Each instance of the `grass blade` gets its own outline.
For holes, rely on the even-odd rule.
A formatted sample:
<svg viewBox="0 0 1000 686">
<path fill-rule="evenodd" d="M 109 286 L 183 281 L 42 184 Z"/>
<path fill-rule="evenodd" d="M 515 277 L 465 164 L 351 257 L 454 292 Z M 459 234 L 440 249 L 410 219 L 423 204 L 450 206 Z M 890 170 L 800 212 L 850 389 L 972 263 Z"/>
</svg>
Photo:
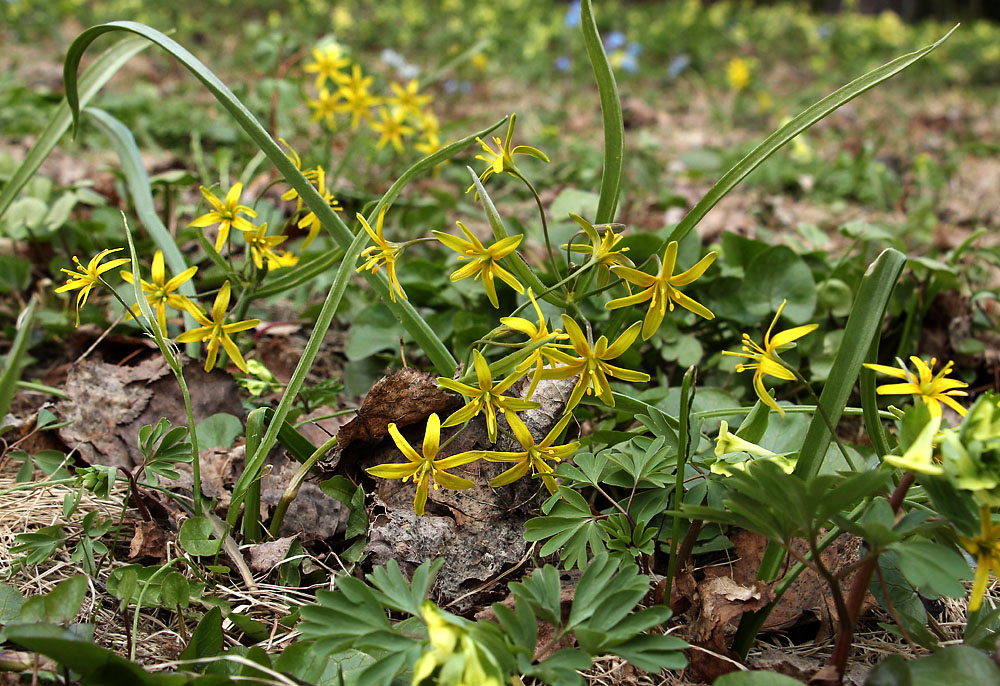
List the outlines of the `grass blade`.
<svg viewBox="0 0 1000 686">
<path fill-rule="evenodd" d="M 601 224 L 613 221 L 617 208 L 624 163 L 624 130 L 623 115 L 616 82 L 601 40 L 594 17 L 590 0 L 584 0 L 581 4 L 581 24 L 585 44 L 596 79 L 599 93 L 603 118 L 604 142 L 604 164 L 598 208 L 594 224 Z"/>
<path fill-rule="evenodd" d="M 346 250 L 354 241 L 355 235 L 271 137 L 255 117 L 221 80 L 188 50 L 161 32 L 137 22 L 119 21 L 94 26 L 80 34 L 69 47 L 64 65 L 64 79 L 67 101 L 74 118 L 74 124 L 78 124 L 80 95 L 76 76 L 81 58 L 89 45 L 100 36 L 111 32 L 122 31 L 134 33 L 161 47 L 185 66 L 194 76 L 200 80 L 277 169 L 334 238 L 340 247 Z M 408 301 L 400 299 L 394 301 L 390 298 L 389 285 L 384 272 L 375 273 L 363 272 L 365 278 L 430 359 L 439 373 L 445 376 L 453 376 L 458 365 L 449 350 Z"/>
<path fill-rule="evenodd" d="M 15 393 L 22 369 L 24 358 L 27 352 L 37 304 L 37 297 L 33 296 L 18 318 L 16 335 L 6 357 L 3 372 L 0 376 L 0 421 L 7 414 Z"/>
<path fill-rule="evenodd" d="M 2 217 L 20 191 L 33 175 L 70 126 L 74 117 L 65 98 L 58 106 L 45 129 L 39 134 L 38 139 L 12 177 L 0 191 L 0 217 Z M 79 106 L 84 106 L 129 59 L 148 46 L 148 42 L 138 38 L 129 38 L 119 42 L 103 53 L 98 58 L 80 79 L 78 95 Z"/>
<path fill-rule="evenodd" d="M 849 101 L 900 72 L 931 52 L 947 39 L 955 30 L 957 26 L 936 42 L 919 50 L 897 58 L 851 82 L 808 108 L 772 134 L 724 175 L 680 222 L 656 252 L 660 253 L 670 241 L 679 241 L 690 232 L 701 219 L 734 187 L 776 151 L 795 137 Z"/>
</svg>

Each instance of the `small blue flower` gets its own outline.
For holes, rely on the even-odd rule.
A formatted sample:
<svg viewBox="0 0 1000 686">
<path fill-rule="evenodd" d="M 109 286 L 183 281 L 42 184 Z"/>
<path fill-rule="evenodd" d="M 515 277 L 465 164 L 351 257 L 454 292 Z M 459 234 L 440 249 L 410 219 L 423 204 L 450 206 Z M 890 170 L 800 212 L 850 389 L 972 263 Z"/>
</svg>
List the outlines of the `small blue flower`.
<svg viewBox="0 0 1000 686">
<path fill-rule="evenodd" d="M 625 50 L 627 54 L 634 58 L 637 58 L 641 52 L 642 49 L 640 44 L 636 42 L 632 42 L 628 44 Z"/>
<path fill-rule="evenodd" d="M 569 70 L 571 65 L 570 59 L 566 55 L 558 57 L 555 61 L 555 67 L 558 71 L 565 72 Z"/>
<path fill-rule="evenodd" d="M 832 35 L 833 29 L 829 23 L 820 23 L 816 28 L 817 34 L 819 38 L 824 40 L 828 38 Z"/>
<path fill-rule="evenodd" d="M 573 28 L 579 26 L 581 22 L 581 4 L 580 0 L 576 0 L 570 4 L 565 19 L 565 25 L 569 28 Z"/>
<path fill-rule="evenodd" d="M 668 64 L 667 74 L 669 79 L 673 80 L 677 79 L 680 75 L 691 63 L 691 58 L 686 54 L 682 53 L 673 57 Z"/>
<path fill-rule="evenodd" d="M 605 46 L 607 50 L 613 51 L 618 49 L 625 45 L 626 41 L 625 34 L 620 31 L 614 31 L 605 38 Z"/>
<path fill-rule="evenodd" d="M 629 73 L 634 73 L 638 71 L 638 63 L 635 56 L 627 52 L 623 53 L 620 65 L 621 69 Z"/>
<path fill-rule="evenodd" d="M 446 94 L 453 94 L 459 91 L 459 84 L 457 80 L 453 79 L 447 79 L 444 84 L 444 90 Z"/>
</svg>

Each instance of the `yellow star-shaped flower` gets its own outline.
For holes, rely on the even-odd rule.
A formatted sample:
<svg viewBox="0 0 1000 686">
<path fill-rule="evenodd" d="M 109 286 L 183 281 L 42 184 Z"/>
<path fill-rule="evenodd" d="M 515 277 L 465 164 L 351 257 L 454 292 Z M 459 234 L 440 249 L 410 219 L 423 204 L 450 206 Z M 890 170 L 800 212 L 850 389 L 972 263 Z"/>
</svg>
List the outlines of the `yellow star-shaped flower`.
<svg viewBox="0 0 1000 686">
<path fill-rule="evenodd" d="M 335 211 L 343 211 L 333 192 L 327 189 L 326 184 L 325 170 L 321 166 L 317 166 L 314 177 L 313 177 L 317 190 L 327 204 Z M 318 235 L 322 227 L 322 223 L 314 212 L 311 211 L 300 219 L 297 224 L 298 228 L 308 230 L 308 234 L 302 245 L 303 249 L 307 248 Z"/>
<path fill-rule="evenodd" d="M 552 445 L 566 427 L 573 415 L 567 414 L 555 425 L 541 441 L 537 444 L 524 423 L 517 415 L 511 413 L 506 416 L 513 434 L 524 450 L 515 452 L 482 451 L 478 454 L 487 461 L 515 463 L 514 465 L 490 481 L 488 486 L 497 487 L 512 483 L 531 471 L 533 475 L 540 475 L 548 491 L 554 494 L 557 489 L 557 484 L 551 475 L 554 470 L 549 461 L 557 463 L 573 454 L 582 445 L 577 441 L 558 446 Z"/>
<path fill-rule="evenodd" d="M 981 522 L 981 535 L 972 538 L 960 536 L 959 540 L 969 553 L 976 557 L 976 571 L 968 608 L 969 612 L 975 612 L 980 608 L 987 588 L 991 571 L 1000 578 L 1000 524 L 993 523 L 990 509 L 986 506 L 980 506 Z"/>
<path fill-rule="evenodd" d="M 264 222 L 254 234 L 244 234 L 245 239 L 251 255 L 252 260 L 257 269 L 263 269 L 265 258 L 268 264 L 268 271 L 288 265 L 288 259 L 280 257 L 274 250 L 275 246 L 279 245 L 288 238 L 284 235 L 278 235 L 270 236 L 266 235 L 268 225 Z"/>
<path fill-rule="evenodd" d="M 199 268 L 195 266 L 191 267 L 167 281 L 162 251 L 155 252 L 151 268 L 151 283 L 140 279 L 140 284 L 149 305 L 156 312 L 157 322 L 163 335 L 167 336 L 166 319 L 166 307 L 169 306 L 177 310 L 192 312 L 196 310 L 200 311 L 200 307 L 185 296 L 175 292 L 181 285 L 191 279 Z M 120 277 L 129 284 L 134 284 L 133 275 L 130 271 L 120 271 Z M 138 304 L 132 307 L 130 317 L 139 315 L 140 311 Z"/>
<path fill-rule="evenodd" d="M 528 295 L 538 317 L 537 325 L 529 320 L 519 317 L 503 317 L 499 320 L 504 325 L 529 337 L 528 344 L 540 341 L 551 340 L 555 341 L 569 338 L 560 328 L 549 333 L 544 316 L 530 288 L 528 288 Z M 558 349 L 550 345 L 544 345 L 536 349 L 517 366 L 516 371 L 520 374 L 525 374 L 534 364 L 535 370 L 526 397 L 531 398 L 541 378 L 541 374 L 547 361 L 552 361 L 548 352 Z"/>
<path fill-rule="evenodd" d="M 400 110 L 405 114 L 410 114 L 419 119 L 422 114 L 423 107 L 431 102 L 432 98 L 428 95 L 418 95 L 419 86 L 416 79 L 409 81 L 405 87 L 394 82 L 389 85 L 395 95 L 386 99 L 387 104 Z"/>
<path fill-rule="evenodd" d="M 400 109 L 390 110 L 384 107 L 379 110 L 379 120 L 370 123 L 370 127 L 381 135 L 376 144 L 376 149 L 380 149 L 390 143 L 398 153 L 402 153 L 404 149 L 402 137 L 413 133 L 415 129 L 405 123 L 406 119 L 406 112 Z"/>
<path fill-rule="evenodd" d="M 487 143 L 478 138 L 476 139 L 482 147 L 485 154 L 478 154 L 475 158 L 490 164 L 479 176 L 481 182 L 485 183 L 490 176 L 504 172 L 513 173 L 520 173 L 512 157 L 517 154 L 528 155 L 547 163 L 549 159 L 546 154 L 534 147 L 525 145 L 511 146 L 516 115 L 511 113 L 505 139 L 494 136 L 493 141 L 497 148 L 496 151 Z M 474 184 L 467 189 L 467 193 L 474 189 Z"/>
<path fill-rule="evenodd" d="M 905 383 L 888 384 L 877 387 L 877 394 L 882 395 L 914 395 L 926 404 L 933 418 L 942 416 L 941 402 L 945 404 L 964 417 L 968 411 L 960 404 L 952 397 L 966 397 L 968 392 L 961 390 L 969 385 L 955 379 L 946 378 L 952 370 L 953 364 L 950 360 L 937 374 L 932 373 L 937 362 L 936 358 L 931 358 L 929 365 L 916 356 L 911 356 L 910 360 L 916 369 L 916 373 L 911 372 L 902 361 L 898 359 L 899 368 L 876 364 L 865 363 L 866 368 L 903 380 Z"/>
<path fill-rule="evenodd" d="M 259 318 L 225 324 L 226 313 L 231 295 L 230 281 L 226 281 L 218 293 L 213 306 L 210 318 L 199 310 L 191 311 L 192 316 L 203 326 L 181 333 L 176 340 L 180 343 L 199 341 L 207 342 L 207 356 L 205 370 L 210 372 L 215 364 L 220 344 L 240 370 L 247 374 L 247 365 L 238 348 L 232 340 L 230 334 L 251 329 L 260 324 Z"/>
<path fill-rule="evenodd" d="M 434 236 L 446 246 L 460 254 L 458 260 L 471 259 L 470 263 L 450 274 L 450 281 L 457 281 L 473 275 L 478 279 L 482 277 L 483 286 L 491 303 L 495 308 L 500 308 L 495 287 L 494 277 L 499 277 L 519 293 L 524 293 L 524 288 L 510 272 L 500 266 L 499 261 L 514 251 L 524 237 L 520 235 L 506 237 L 487 247 L 472 234 L 460 220 L 458 225 L 466 235 L 467 241 L 439 231 L 433 231 Z"/>
<path fill-rule="evenodd" d="M 312 52 L 313 61 L 304 66 L 304 71 L 308 73 L 316 73 L 315 87 L 319 90 L 324 84 L 325 80 L 337 81 L 342 69 L 351 63 L 350 59 L 343 55 L 341 48 L 337 44 L 331 43 L 324 46 L 314 48 Z"/>
<path fill-rule="evenodd" d="M 123 249 L 123 248 L 103 250 L 84 267 L 77 257 L 73 256 L 73 262 L 78 266 L 78 272 L 63 268 L 61 270 L 71 278 L 63 285 L 55 289 L 56 294 L 80 289 L 76 302 L 76 325 L 79 326 L 79 310 L 86 302 L 92 289 L 101 283 L 100 275 L 116 267 L 130 262 L 129 258 L 118 258 L 104 264 L 100 262 L 108 255 Z"/>
<path fill-rule="evenodd" d="M 236 183 L 226 195 L 225 201 L 222 201 L 203 185 L 200 189 L 204 197 L 213 208 L 213 210 L 195 219 L 188 226 L 201 228 L 219 224 L 218 233 L 214 249 L 219 252 L 225 244 L 231 228 L 243 231 L 255 231 L 257 227 L 240 214 L 253 218 L 257 216 L 256 212 L 248 206 L 238 204 L 242 191 L 242 183 Z"/>
<path fill-rule="evenodd" d="M 408 299 L 398 280 L 396 269 L 396 262 L 403 249 L 401 245 L 388 241 L 384 238 L 383 229 L 384 217 L 388 206 L 383 206 L 378 214 L 375 232 L 359 212 L 356 216 L 375 244 L 366 248 L 361 253 L 361 257 L 366 260 L 355 272 L 370 270 L 372 274 L 376 273 L 381 265 L 385 265 L 390 288 L 390 298 L 394 303 L 397 292 L 402 299 Z"/>
<path fill-rule="evenodd" d="M 590 260 L 598 269 L 598 286 L 603 286 L 608 283 L 612 267 L 617 266 L 634 267 L 632 261 L 623 254 L 630 249 L 626 247 L 619 250 L 615 250 L 616 245 L 625 237 L 621 234 L 616 234 L 613 227 L 622 225 L 603 225 L 605 229 L 603 236 L 598 234 L 597 227 L 579 215 L 570 212 L 571 217 L 581 226 L 592 244 L 588 245 L 573 243 L 562 247 L 576 253 L 587 254 L 591 256 Z"/>
</svg>

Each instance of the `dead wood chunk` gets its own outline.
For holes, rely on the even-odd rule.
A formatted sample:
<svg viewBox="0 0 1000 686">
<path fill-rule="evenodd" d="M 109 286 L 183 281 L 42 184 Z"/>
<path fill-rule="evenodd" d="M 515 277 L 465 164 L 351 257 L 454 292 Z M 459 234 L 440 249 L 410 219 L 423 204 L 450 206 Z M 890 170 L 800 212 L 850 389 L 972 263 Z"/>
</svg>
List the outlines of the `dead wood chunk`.
<svg viewBox="0 0 1000 686">
<path fill-rule="evenodd" d="M 65 389 L 69 398 L 58 403 L 56 407 L 61 419 L 72 423 L 58 429 L 59 437 L 72 449 L 76 449 L 84 460 L 92 464 L 132 467 L 141 463 L 142 456 L 138 446 L 138 430 L 145 425 L 154 425 L 164 416 L 175 425 L 187 425 L 187 420 L 182 397 L 175 379 L 161 356 L 155 355 L 133 366 L 119 366 L 86 359 L 69 371 Z M 188 360 L 183 369 L 190 392 L 195 421 L 199 421 L 220 412 L 243 416 L 238 391 L 233 378 L 222 372 L 206 373 L 197 361 Z"/>
<path fill-rule="evenodd" d="M 444 414 L 460 406 L 462 402 L 460 398 L 440 388 L 435 375 L 409 368 L 404 368 L 378 380 L 368 392 L 354 418 L 338 431 L 338 444 L 342 450 L 352 442 L 358 440 L 372 442 L 388 434 L 388 423 L 395 423 L 401 427 L 425 420 L 432 413 Z"/>
</svg>

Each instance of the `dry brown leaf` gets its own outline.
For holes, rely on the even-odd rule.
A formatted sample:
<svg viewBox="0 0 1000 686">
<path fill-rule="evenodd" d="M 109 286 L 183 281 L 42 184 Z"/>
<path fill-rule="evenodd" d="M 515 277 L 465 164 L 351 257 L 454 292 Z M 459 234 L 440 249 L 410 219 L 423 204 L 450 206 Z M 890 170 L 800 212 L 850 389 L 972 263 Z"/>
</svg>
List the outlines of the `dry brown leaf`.
<svg viewBox="0 0 1000 686">
<path fill-rule="evenodd" d="M 154 521 L 140 521 L 136 524 L 133 536 L 130 543 L 129 558 L 132 559 L 140 557 L 151 557 L 161 560 L 166 558 L 168 535 L 164 528 Z"/>
<path fill-rule="evenodd" d="M 284 560 L 292 543 L 296 539 L 295 535 L 266 542 L 255 544 L 245 548 L 249 567 L 253 573 L 264 573 L 270 571 Z"/>
</svg>

